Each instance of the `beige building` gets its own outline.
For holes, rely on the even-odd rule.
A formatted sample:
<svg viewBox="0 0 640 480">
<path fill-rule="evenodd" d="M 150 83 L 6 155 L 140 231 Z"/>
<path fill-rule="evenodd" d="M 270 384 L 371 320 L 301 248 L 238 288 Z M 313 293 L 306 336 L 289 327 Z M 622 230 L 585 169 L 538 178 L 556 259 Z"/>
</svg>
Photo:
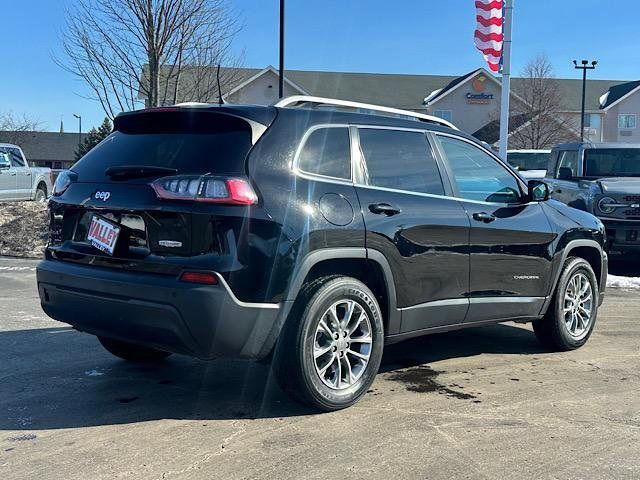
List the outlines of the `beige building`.
<svg viewBox="0 0 640 480">
<path fill-rule="evenodd" d="M 497 142 L 501 89 L 501 80 L 482 67 L 459 77 L 450 76 L 355 73 L 287 70 L 284 87 L 284 95 L 310 95 L 343 99 L 383 105 L 436 115 L 452 122 L 461 129 L 491 144 Z M 640 133 L 636 124 L 640 109 L 640 81 L 630 82 L 603 80 L 588 80 L 586 90 L 585 138 L 592 141 L 621 142 L 640 142 Z M 223 89 L 223 98 L 228 103 L 271 104 L 278 100 L 278 71 L 271 66 L 261 69 L 233 69 L 233 82 Z M 556 79 L 562 102 L 558 115 L 567 120 L 562 127 L 567 141 L 579 138 L 582 79 Z M 525 79 L 513 78 L 511 104 L 516 107 L 523 102 Z M 515 115 L 510 119 L 510 131 L 519 128 L 530 119 Z M 217 94 L 212 94 L 209 101 L 217 102 Z M 179 96 L 179 101 L 193 100 Z"/>
</svg>

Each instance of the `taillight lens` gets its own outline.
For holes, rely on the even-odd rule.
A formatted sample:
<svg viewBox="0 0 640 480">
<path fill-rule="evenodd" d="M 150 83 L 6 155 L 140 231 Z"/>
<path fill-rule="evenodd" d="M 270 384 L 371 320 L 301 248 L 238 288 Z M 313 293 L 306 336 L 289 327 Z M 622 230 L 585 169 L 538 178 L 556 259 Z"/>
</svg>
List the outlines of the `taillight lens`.
<svg viewBox="0 0 640 480">
<path fill-rule="evenodd" d="M 180 279 L 181 281 L 190 283 L 194 283 L 210 285 L 214 285 L 218 284 L 218 279 L 216 275 L 212 273 L 208 272 L 186 271 L 181 274 Z"/>
<path fill-rule="evenodd" d="M 71 184 L 77 180 L 77 174 L 74 172 L 68 170 L 64 170 L 59 173 L 54 185 L 52 195 L 58 196 L 65 192 Z"/>
<path fill-rule="evenodd" d="M 252 205 L 257 203 L 258 199 L 256 194 L 250 183 L 245 179 L 214 176 L 194 176 L 183 175 L 159 178 L 151 184 L 157 196 L 162 199 L 182 200 L 233 205 Z"/>
</svg>

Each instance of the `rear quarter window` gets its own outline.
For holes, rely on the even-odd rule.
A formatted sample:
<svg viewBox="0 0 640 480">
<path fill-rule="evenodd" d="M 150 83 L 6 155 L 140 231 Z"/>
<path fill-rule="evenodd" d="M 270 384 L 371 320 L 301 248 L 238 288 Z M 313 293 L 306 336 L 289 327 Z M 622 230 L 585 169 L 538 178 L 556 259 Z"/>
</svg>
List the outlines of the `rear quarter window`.
<svg viewBox="0 0 640 480">
<path fill-rule="evenodd" d="M 351 179 L 351 163 L 349 130 L 345 127 L 332 127 L 330 128 L 319 128 L 314 130 L 308 135 L 301 148 L 298 158 L 298 169 L 307 173 L 341 179 Z"/>
</svg>

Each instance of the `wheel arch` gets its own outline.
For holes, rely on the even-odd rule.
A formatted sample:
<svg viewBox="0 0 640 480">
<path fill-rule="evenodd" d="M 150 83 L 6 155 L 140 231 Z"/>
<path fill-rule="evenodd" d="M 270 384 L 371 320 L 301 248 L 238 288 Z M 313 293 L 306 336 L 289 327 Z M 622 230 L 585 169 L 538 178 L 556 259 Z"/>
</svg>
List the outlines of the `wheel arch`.
<svg viewBox="0 0 640 480">
<path fill-rule="evenodd" d="M 562 271 L 563 266 L 569 256 L 576 256 L 582 258 L 590 264 L 595 274 L 598 281 L 599 292 L 603 292 L 606 286 L 607 268 L 607 255 L 600 244 L 597 241 L 588 239 L 576 239 L 568 242 L 562 251 L 561 255 L 554 274 L 551 290 L 541 310 L 541 314 L 546 313 L 556 290 Z"/>
<path fill-rule="evenodd" d="M 34 197 L 38 189 L 43 190 L 45 193 L 45 197 L 49 195 L 50 194 L 49 189 L 44 179 L 42 178 L 41 178 L 37 181 L 36 188 L 34 191 Z"/>
<path fill-rule="evenodd" d="M 305 283 L 326 275 L 341 275 L 353 277 L 361 281 L 370 288 L 376 297 L 382 311 L 386 335 L 399 331 L 400 325 L 400 313 L 397 309 L 395 284 L 390 266 L 382 253 L 375 249 L 351 248 L 334 248 L 320 249 L 306 255 L 294 273 L 286 295 L 286 300 L 293 302 Z"/>
</svg>

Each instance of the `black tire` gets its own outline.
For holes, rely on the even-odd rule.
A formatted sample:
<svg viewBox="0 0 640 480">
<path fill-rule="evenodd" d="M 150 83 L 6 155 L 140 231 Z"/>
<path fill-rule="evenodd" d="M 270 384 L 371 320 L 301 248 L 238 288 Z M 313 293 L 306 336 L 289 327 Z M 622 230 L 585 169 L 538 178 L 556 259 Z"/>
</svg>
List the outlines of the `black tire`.
<svg viewBox="0 0 640 480">
<path fill-rule="evenodd" d="M 366 392 L 373 382 L 378 371 L 383 352 L 384 332 L 382 315 L 374 294 L 362 282 L 350 277 L 331 276 L 318 279 L 304 286 L 295 303 L 281 334 L 276 350 L 273 364 L 278 382 L 287 393 L 297 400 L 324 411 L 333 411 L 345 408 L 357 402 Z M 327 386 L 316 367 L 314 356 L 314 347 L 318 341 L 318 327 L 330 308 L 341 301 L 355 303 L 354 310 L 367 315 L 368 323 L 364 321 L 372 341 L 369 347 L 363 347 L 355 339 L 363 333 L 355 329 L 350 333 L 345 333 L 347 342 L 354 335 L 352 344 L 347 343 L 339 347 L 347 350 L 331 351 L 327 353 L 335 370 L 344 368 L 345 379 L 354 379 L 347 387 L 339 389 Z M 359 352 L 369 352 L 368 362 L 364 368 L 348 349 L 367 349 Z M 360 370 L 359 375 L 352 375 L 352 361 Z M 348 326 L 343 333 L 349 331 Z M 339 376 L 335 372 L 334 379 Z"/>
<path fill-rule="evenodd" d="M 586 260 L 576 257 L 569 257 L 565 263 L 550 305 L 544 317 L 533 322 L 533 330 L 539 341 L 547 348 L 553 351 L 567 351 L 577 349 L 586 343 L 590 337 L 596 324 L 599 297 L 598 284 L 594 271 Z M 568 326 L 564 319 L 565 297 L 570 280 L 579 274 L 583 274 L 590 284 L 592 297 L 591 310 L 587 327 L 580 335 L 572 335 Z"/>
<path fill-rule="evenodd" d="M 45 186 L 41 185 L 39 185 L 36 190 L 35 196 L 34 197 L 34 201 L 40 202 L 44 202 L 47 198 L 47 191 Z"/>
<path fill-rule="evenodd" d="M 147 363 L 160 361 L 172 354 L 168 352 L 141 346 L 105 337 L 99 336 L 97 338 L 105 349 L 115 356 L 127 361 L 139 363 Z"/>
</svg>

